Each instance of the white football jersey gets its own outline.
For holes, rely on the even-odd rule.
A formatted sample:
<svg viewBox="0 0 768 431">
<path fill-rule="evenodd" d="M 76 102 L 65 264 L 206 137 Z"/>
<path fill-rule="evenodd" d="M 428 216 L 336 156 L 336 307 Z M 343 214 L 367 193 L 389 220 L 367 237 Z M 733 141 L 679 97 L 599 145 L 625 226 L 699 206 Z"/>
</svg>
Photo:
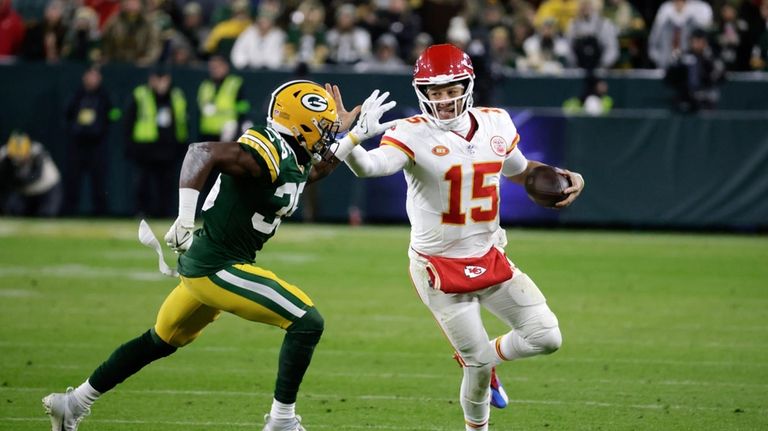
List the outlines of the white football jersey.
<svg viewBox="0 0 768 431">
<path fill-rule="evenodd" d="M 506 246 L 506 237 L 499 224 L 499 191 L 502 166 L 507 158 L 512 158 L 517 168 L 513 169 L 517 173 L 522 172 L 527 161 L 516 146 L 520 138 L 508 113 L 500 109 L 479 107 L 470 109 L 470 119 L 474 124 L 466 138 L 453 132 L 440 129 L 423 116 L 414 116 L 399 122 L 396 127 L 387 131 L 381 139 L 381 145 L 391 145 L 401 150 L 411 159 L 403 169 L 408 186 L 406 207 L 411 226 L 411 247 L 419 253 L 449 257 L 473 257 L 482 255 L 493 245 Z"/>
</svg>

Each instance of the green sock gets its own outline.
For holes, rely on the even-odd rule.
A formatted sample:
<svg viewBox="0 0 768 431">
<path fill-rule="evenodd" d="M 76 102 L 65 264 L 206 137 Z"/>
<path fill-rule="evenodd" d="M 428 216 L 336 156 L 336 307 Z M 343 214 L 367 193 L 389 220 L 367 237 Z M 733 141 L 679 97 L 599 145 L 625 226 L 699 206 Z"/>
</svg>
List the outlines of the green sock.
<svg viewBox="0 0 768 431">
<path fill-rule="evenodd" d="M 303 317 L 292 324 L 287 330 L 280 352 L 278 373 L 274 398 L 281 403 L 292 404 L 296 402 L 297 394 L 305 373 L 310 363 L 315 347 L 318 343 L 323 332 L 324 322 L 322 316 L 315 308 L 310 308 Z"/>
<path fill-rule="evenodd" d="M 110 390 L 145 366 L 157 359 L 167 356 L 175 352 L 177 348 L 166 343 L 155 333 L 154 329 L 150 329 L 140 336 L 120 346 L 111 354 L 109 358 L 98 367 L 88 379 L 92 387 L 102 394 Z"/>
</svg>

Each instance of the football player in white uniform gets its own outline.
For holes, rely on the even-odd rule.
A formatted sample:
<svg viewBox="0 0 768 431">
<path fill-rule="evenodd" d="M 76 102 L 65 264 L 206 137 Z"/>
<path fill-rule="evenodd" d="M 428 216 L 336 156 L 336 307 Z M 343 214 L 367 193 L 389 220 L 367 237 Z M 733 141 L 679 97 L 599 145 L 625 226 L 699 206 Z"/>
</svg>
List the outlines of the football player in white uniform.
<svg viewBox="0 0 768 431">
<path fill-rule="evenodd" d="M 368 151 L 359 146 L 338 149 L 338 154 L 358 177 L 386 176 L 403 170 L 407 183 L 407 211 L 411 226 L 410 251 L 410 276 L 421 299 L 431 311 L 452 345 L 464 372 L 459 395 L 467 430 L 487 430 L 491 404 L 502 409 L 508 400 L 495 375 L 495 366 L 505 361 L 555 352 L 560 346 L 562 339 L 557 320 L 536 284 L 505 256 L 506 235 L 499 222 L 499 184 L 502 176 L 522 185 L 528 172 L 543 163 L 527 159 L 517 146 L 520 137 L 508 113 L 501 109 L 472 107 L 474 72 L 469 56 L 454 45 L 442 44 L 428 47 L 416 62 L 413 83 L 423 114 L 402 120 L 383 135 L 379 148 Z M 510 331 L 490 340 L 481 320 L 480 306 L 483 306 L 509 326 Z M 568 197 L 556 205 L 561 208 L 572 204 L 584 187 L 582 176 L 564 169 L 560 171 L 572 184 L 565 191 Z"/>
</svg>

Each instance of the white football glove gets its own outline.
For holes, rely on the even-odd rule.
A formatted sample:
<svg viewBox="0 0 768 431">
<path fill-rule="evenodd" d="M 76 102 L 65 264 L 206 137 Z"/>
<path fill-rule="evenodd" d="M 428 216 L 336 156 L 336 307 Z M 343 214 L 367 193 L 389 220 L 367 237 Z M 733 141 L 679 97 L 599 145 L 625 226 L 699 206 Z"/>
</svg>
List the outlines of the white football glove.
<svg viewBox="0 0 768 431">
<path fill-rule="evenodd" d="M 386 92 L 380 95 L 377 88 L 362 104 L 360 116 L 356 124 L 349 132 L 356 144 L 365 140 L 383 133 L 387 129 L 393 127 L 397 122 L 397 120 L 390 121 L 381 125 L 380 120 L 382 116 L 396 105 L 396 101 L 391 101 L 383 105 L 390 93 Z"/>
<path fill-rule="evenodd" d="M 194 224 L 189 225 L 181 222 L 180 218 L 177 218 L 174 222 L 165 236 L 164 239 L 167 245 L 174 251 L 178 253 L 182 253 L 188 250 L 193 241 Z"/>
</svg>

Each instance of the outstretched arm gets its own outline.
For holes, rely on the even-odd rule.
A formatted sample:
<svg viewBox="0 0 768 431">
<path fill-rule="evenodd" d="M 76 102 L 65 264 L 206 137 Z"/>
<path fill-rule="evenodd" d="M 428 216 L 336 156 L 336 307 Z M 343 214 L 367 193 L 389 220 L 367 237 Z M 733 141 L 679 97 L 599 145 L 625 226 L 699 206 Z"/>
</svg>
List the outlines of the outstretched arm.
<svg viewBox="0 0 768 431">
<path fill-rule="evenodd" d="M 321 161 L 313 165 L 308 182 L 311 183 L 327 176 L 337 167 L 360 142 L 382 133 L 388 128 L 394 126 L 397 120 L 390 121 L 384 124 L 380 123 L 381 117 L 397 104 L 393 101 L 384 103 L 389 95 L 388 91 L 380 95 L 379 90 L 375 90 L 364 102 L 362 106 L 357 106 L 351 111 L 346 111 L 338 86 L 325 84 L 326 91 L 332 94 L 338 110 L 340 123 L 340 131 L 346 131 L 351 127 L 359 111 L 360 117 L 349 133 L 336 144 L 332 155 L 328 155 Z"/>
<path fill-rule="evenodd" d="M 403 169 L 410 160 L 407 155 L 401 151 L 391 146 L 384 146 L 368 151 L 361 147 L 357 146 L 351 152 L 345 160 L 350 169 L 356 176 L 360 178 L 385 176 L 393 174 Z"/>
</svg>

